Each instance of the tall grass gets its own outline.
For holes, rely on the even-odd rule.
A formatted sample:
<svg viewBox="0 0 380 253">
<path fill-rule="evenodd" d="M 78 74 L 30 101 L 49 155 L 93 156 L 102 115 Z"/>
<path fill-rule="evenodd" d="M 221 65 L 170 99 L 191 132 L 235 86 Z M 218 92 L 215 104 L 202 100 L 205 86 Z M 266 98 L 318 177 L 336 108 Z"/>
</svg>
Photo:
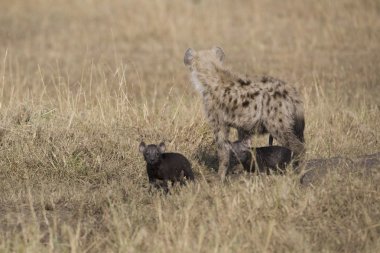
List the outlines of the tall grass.
<svg viewBox="0 0 380 253">
<path fill-rule="evenodd" d="M 200 49 L 218 45 L 226 51 L 226 63 L 236 71 L 250 75 L 269 74 L 295 84 L 302 94 L 305 103 L 307 156 L 313 158 L 343 155 L 351 157 L 379 151 L 380 89 L 380 4 L 377 0 L 307 1 L 247 1 L 207 0 L 179 1 L 159 0 L 99 1 L 5 0 L 0 3 L 0 222 L 0 252 L 95 252 L 99 251 L 144 252 L 380 252 L 380 195 L 378 170 L 349 172 L 343 166 L 314 186 L 301 187 L 298 175 L 276 176 L 258 176 L 240 175 L 221 185 L 215 173 L 215 148 L 212 132 L 204 116 L 202 101 L 191 85 L 182 62 L 184 50 L 189 47 Z M 198 182 L 180 189 L 173 189 L 171 195 L 149 194 L 144 162 L 138 151 L 138 144 L 143 138 L 147 143 L 165 140 L 168 150 L 181 152 L 191 159 Z M 266 145 L 267 137 L 254 137 L 256 146 Z"/>
</svg>

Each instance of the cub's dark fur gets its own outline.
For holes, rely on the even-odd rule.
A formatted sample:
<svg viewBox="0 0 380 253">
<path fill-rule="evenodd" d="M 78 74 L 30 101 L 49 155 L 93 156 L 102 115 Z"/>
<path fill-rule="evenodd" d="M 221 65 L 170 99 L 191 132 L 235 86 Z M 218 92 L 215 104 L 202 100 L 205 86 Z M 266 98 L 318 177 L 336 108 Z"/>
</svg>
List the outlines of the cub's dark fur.
<svg viewBox="0 0 380 253">
<path fill-rule="evenodd" d="M 168 191 L 168 187 L 167 182 L 169 181 L 173 183 L 179 182 L 180 184 L 184 184 L 185 179 L 193 181 L 195 177 L 191 168 L 191 164 L 186 157 L 179 153 L 164 153 L 165 149 L 165 144 L 161 143 L 158 145 L 153 144 L 147 145 L 142 141 L 139 146 L 139 150 L 143 155 L 146 162 L 147 173 L 148 175 L 149 181 L 154 187 L 158 188 L 162 188 L 166 192 Z"/>
<path fill-rule="evenodd" d="M 292 152 L 287 148 L 279 146 L 273 146 L 259 147 L 254 149 L 250 147 L 243 141 L 236 141 L 230 144 L 230 155 L 231 165 L 235 165 L 241 163 L 246 171 L 254 172 L 256 168 L 255 160 L 252 160 L 252 155 L 256 156 L 255 157 L 259 172 L 264 172 L 268 173 L 272 170 L 275 171 L 284 172 L 287 165 L 291 163 L 292 156 Z"/>
</svg>

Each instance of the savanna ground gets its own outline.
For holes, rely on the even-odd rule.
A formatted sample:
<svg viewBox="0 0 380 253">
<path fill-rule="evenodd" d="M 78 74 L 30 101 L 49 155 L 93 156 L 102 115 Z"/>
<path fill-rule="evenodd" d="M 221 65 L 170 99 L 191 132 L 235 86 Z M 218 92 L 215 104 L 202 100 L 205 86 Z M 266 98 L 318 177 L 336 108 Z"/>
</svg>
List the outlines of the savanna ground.
<svg viewBox="0 0 380 253">
<path fill-rule="evenodd" d="M 342 170 L 330 174 L 318 184 L 306 187 L 300 186 L 298 175 L 274 176 L 242 176 L 223 184 L 215 178 L 216 172 L 207 157 L 215 156 L 212 130 L 205 119 L 200 97 L 189 82 L 188 73 L 183 64 L 183 52 L 189 47 L 200 49 L 218 45 L 225 49 L 227 64 L 237 71 L 249 74 L 269 74 L 295 84 L 301 92 L 305 102 L 307 157 L 313 158 L 369 154 L 380 151 L 380 2 L 376 0 L 268 1 L 212 1 L 128 0 L 122 1 L 2 0 L 0 7 L 0 252 L 93 252 L 100 251 L 139 252 L 380 252 L 380 173 L 370 174 Z M 144 161 L 138 151 L 138 144 L 143 139 L 149 143 L 165 140 L 168 150 L 182 152 L 191 160 L 197 179 L 196 183 L 173 191 L 171 195 L 149 194 Z M 266 136 L 253 139 L 258 146 L 267 144 Z"/>
</svg>

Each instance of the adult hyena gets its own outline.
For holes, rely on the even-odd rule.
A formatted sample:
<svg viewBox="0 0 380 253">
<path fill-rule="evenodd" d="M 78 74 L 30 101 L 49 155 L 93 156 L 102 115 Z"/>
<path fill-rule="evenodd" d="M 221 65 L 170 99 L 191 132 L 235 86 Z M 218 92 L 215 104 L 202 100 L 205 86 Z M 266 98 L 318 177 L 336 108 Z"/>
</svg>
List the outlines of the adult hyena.
<svg viewBox="0 0 380 253">
<path fill-rule="evenodd" d="M 255 133 L 261 134 L 269 132 L 280 144 L 292 150 L 294 157 L 299 158 L 304 152 L 304 124 L 303 105 L 299 95 L 295 88 L 278 79 L 266 76 L 253 79 L 249 79 L 228 69 L 223 65 L 224 53 L 220 47 L 214 47 L 210 50 L 196 51 L 190 48 L 185 52 L 184 63 L 190 69 L 192 82 L 197 90 L 202 95 L 207 117 L 213 127 L 217 145 L 219 164 L 219 175 L 223 181 L 227 171 L 229 160 L 228 140 L 229 128 L 233 127 L 238 130 L 239 140 L 250 138 Z"/>
</svg>

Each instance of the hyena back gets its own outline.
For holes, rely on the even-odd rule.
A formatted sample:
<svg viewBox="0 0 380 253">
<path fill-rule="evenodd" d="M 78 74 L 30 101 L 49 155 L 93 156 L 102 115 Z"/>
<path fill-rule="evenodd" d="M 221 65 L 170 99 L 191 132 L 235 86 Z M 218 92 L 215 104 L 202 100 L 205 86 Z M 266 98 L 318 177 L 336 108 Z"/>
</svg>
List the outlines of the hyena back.
<svg viewBox="0 0 380 253">
<path fill-rule="evenodd" d="M 196 51 L 190 48 L 185 52 L 184 62 L 191 72 L 191 80 L 195 87 L 202 96 L 207 117 L 213 127 L 216 140 L 218 147 L 219 173 L 223 181 L 227 171 L 229 160 L 228 143 L 229 127 L 237 128 L 239 135 L 239 140 L 248 139 L 255 133 L 259 134 L 268 133 L 276 139 L 279 144 L 292 150 L 296 157 L 301 157 L 304 152 L 304 138 L 303 133 L 305 124 L 304 119 L 303 105 L 300 97 L 295 88 L 278 79 L 267 76 L 251 79 L 231 71 L 223 65 L 224 53 L 220 47 L 214 47 L 210 50 Z"/>
</svg>

